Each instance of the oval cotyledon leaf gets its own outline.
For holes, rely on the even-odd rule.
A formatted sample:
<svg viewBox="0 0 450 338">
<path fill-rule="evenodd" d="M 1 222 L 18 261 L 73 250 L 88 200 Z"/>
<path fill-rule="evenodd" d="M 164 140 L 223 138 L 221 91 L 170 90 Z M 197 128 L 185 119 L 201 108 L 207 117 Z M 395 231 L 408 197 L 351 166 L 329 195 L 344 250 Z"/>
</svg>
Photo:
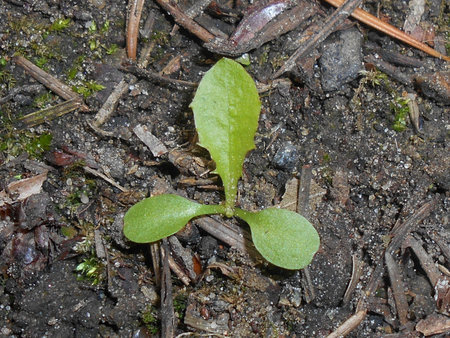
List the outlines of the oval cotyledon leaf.
<svg viewBox="0 0 450 338">
<path fill-rule="evenodd" d="M 314 255 L 319 248 L 320 242 L 318 233 L 308 220 L 299 214 L 285 209 L 270 208 L 257 212 L 249 212 L 236 208 L 235 214 L 247 222 L 251 228 L 252 238 L 254 245 L 264 258 L 273 264 L 286 269 L 301 269 L 307 266 L 312 260 Z"/>
<path fill-rule="evenodd" d="M 189 220 L 197 216 L 218 213 L 224 213 L 224 206 L 220 205 L 202 205 L 177 195 L 169 194 L 165 194 L 144 199 L 133 206 L 128 210 L 124 217 L 124 233 L 127 238 L 133 242 L 142 243 L 154 242 L 171 235 L 177 232 L 186 225 Z"/>
<path fill-rule="evenodd" d="M 205 74 L 200 83 L 193 101 L 190 106 L 194 113 L 194 117 L 199 139 L 199 145 L 207 149 L 216 164 L 216 173 L 220 175 L 225 189 L 226 209 L 227 216 L 232 216 L 237 192 L 237 183 L 242 174 L 242 165 L 248 151 L 254 148 L 254 138 L 257 128 L 261 105 L 254 81 L 240 64 L 224 57 L 219 61 Z"/>
</svg>

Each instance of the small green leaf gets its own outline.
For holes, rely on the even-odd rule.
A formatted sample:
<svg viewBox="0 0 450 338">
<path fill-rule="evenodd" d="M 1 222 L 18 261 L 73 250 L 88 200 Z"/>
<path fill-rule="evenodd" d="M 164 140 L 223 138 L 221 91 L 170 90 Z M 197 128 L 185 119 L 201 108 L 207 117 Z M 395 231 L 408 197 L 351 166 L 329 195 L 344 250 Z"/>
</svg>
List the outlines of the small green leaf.
<svg viewBox="0 0 450 338">
<path fill-rule="evenodd" d="M 218 213 L 224 213 L 224 207 L 220 205 L 204 205 L 193 202 L 183 197 L 171 194 L 164 194 L 145 199 L 131 207 L 125 215 L 124 220 L 124 235 L 133 242 L 142 243 L 154 242 L 171 235 L 177 232 L 186 225 L 188 221 L 194 217 L 202 215 Z"/>
<path fill-rule="evenodd" d="M 193 101 L 190 106 L 193 110 L 195 122 L 199 137 L 199 144 L 207 149 L 216 163 L 216 171 L 221 177 L 225 191 L 227 216 L 232 216 L 237 192 L 237 183 L 242 174 L 242 165 L 247 152 L 255 147 L 254 142 L 254 136 L 257 128 L 261 104 L 254 81 L 241 65 L 231 59 L 223 58 L 205 74 L 200 83 Z"/>
<path fill-rule="evenodd" d="M 301 269 L 307 266 L 312 260 L 319 247 L 320 241 L 318 233 L 308 220 L 299 214 L 288 210 L 282 209 L 271 208 L 254 213 L 249 212 L 239 209 L 235 210 L 237 216 L 241 218 L 247 222 L 251 229 L 253 243 L 263 257 L 273 264 L 286 269 Z"/>
</svg>

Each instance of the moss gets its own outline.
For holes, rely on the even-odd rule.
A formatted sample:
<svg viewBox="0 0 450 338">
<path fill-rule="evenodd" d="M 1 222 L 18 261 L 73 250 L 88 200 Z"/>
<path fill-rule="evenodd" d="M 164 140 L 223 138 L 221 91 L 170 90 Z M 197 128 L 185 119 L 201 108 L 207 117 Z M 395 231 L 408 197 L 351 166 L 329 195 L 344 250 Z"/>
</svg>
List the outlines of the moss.
<svg viewBox="0 0 450 338">
<path fill-rule="evenodd" d="M 40 159 L 45 151 L 49 150 L 52 138 L 51 134 L 46 133 L 39 135 L 33 133 L 28 131 L 22 131 L 18 132 L 12 129 L 0 137 L 0 151 L 2 151 L 7 159 L 9 158 L 16 157 L 26 152 L 31 158 L 35 158 Z"/>
<path fill-rule="evenodd" d="M 90 96 L 96 92 L 101 90 L 105 88 L 103 85 L 98 84 L 94 81 L 92 80 L 88 80 L 90 81 L 83 81 L 81 85 L 75 86 L 77 85 L 72 86 L 72 90 L 82 95 L 85 99 Z"/>
<path fill-rule="evenodd" d="M 407 127 L 407 120 L 409 113 L 409 107 L 408 105 L 409 99 L 401 97 L 396 97 L 392 103 L 391 101 L 391 109 L 394 113 L 394 122 L 392 126 L 392 127 L 395 131 L 400 132 L 404 131 Z"/>
<path fill-rule="evenodd" d="M 90 256 L 85 258 L 79 263 L 75 269 L 77 276 L 78 280 L 87 281 L 93 285 L 97 285 L 103 280 L 104 266 L 102 262 L 97 258 L 93 252 L 92 252 Z"/>
<path fill-rule="evenodd" d="M 151 334 L 155 335 L 159 330 L 159 321 L 156 314 L 156 311 L 153 306 L 148 306 L 145 311 L 143 311 L 141 315 L 141 319 L 143 323 L 149 331 Z"/>
<path fill-rule="evenodd" d="M 50 92 L 47 92 L 43 94 L 38 96 L 34 99 L 33 105 L 37 108 L 41 109 L 44 108 L 55 99 L 56 96 Z"/>
<path fill-rule="evenodd" d="M 49 30 L 51 32 L 59 32 L 65 30 L 71 23 L 71 19 L 69 18 L 61 18 L 57 19 L 50 25 Z"/>
<path fill-rule="evenodd" d="M 183 321 L 185 313 L 185 310 L 187 306 L 187 294 L 183 292 L 182 292 L 178 294 L 173 301 L 174 310 L 178 318 L 182 321 Z"/>
</svg>

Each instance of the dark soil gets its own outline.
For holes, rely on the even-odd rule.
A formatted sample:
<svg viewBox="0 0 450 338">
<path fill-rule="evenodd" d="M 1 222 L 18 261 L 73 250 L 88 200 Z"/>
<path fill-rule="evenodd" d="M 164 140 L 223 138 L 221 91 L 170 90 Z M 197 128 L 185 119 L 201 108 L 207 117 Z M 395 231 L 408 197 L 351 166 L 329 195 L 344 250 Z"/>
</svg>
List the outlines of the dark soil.
<svg viewBox="0 0 450 338">
<path fill-rule="evenodd" d="M 205 203 L 220 203 L 223 198 L 220 183 L 209 171 L 212 165 L 206 152 L 195 146 L 195 126 L 189 106 L 195 91 L 191 88 L 136 77 L 124 72 L 127 1 L 8 0 L 0 2 L 0 114 L 2 121 L 0 169 L 1 210 L 0 237 L 0 335 L 20 337 L 141 337 L 158 335 L 161 320 L 159 288 L 148 245 L 131 244 L 122 236 L 123 216 L 129 207 L 146 196 L 170 192 Z M 237 204 L 251 211 L 289 202 L 290 186 L 310 169 L 310 192 L 305 214 L 319 232 L 322 244 L 307 272 L 283 270 L 228 246 L 192 222 L 186 231 L 176 235 L 185 251 L 179 255 L 200 263 L 195 272 L 181 260 L 177 261 L 192 278 L 188 286 L 172 274 L 173 297 L 176 321 L 175 335 L 191 332 L 240 337 L 325 337 L 354 314 L 378 263 L 384 265 L 384 252 L 394 235 L 389 232 L 430 202 L 431 211 L 411 224 L 410 235 L 417 240 L 441 278 L 449 277 L 449 230 L 450 186 L 448 65 L 365 27 L 345 25 L 302 61 L 304 66 L 284 75 L 276 85 L 267 79 L 295 51 L 295 42 L 303 26 L 249 53 L 251 64 L 245 68 L 260 85 L 272 85 L 261 93 L 262 108 L 255 148 L 246 159 Z M 388 269 L 363 305 L 369 310 L 363 321 L 349 335 L 355 337 L 423 335 L 416 325 L 436 313 L 448 316 L 450 299 L 438 296 L 428 273 L 413 250 L 406 245 L 392 253 L 405 289 L 407 321 L 401 321 Z M 196 83 L 220 56 L 207 50 L 183 27 L 171 34 L 175 22 L 156 3 L 147 1 L 142 15 L 141 29 L 149 16 L 155 18 L 149 36 L 140 36 L 139 52 L 153 42 L 147 69 L 158 72 L 178 56 L 166 77 Z M 76 111 L 33 127 L 18 129 L 17 118 L 64 101 L 33 79 L 13 61 L 13 55 L 22 55 L 60 80 L 86 94 L 90 112 Z M 405 82 L 371 71 L 374 65 L 365 58 L 381 51 L 408 57 L 418 63 L 413 67 L 395 62 L 395 73 L 410 79 Z M 170 150 L 178 150 L 191 161 L 176 164 L 165 155 L 155 158 L 132 130 L 139 124 L 144 126 Z M 111 117 L 95 131 L 90 125 L 99 109 L 122 78 L 131 83 Z M 422 23 L 436 27 L 436 37 L 445 38 L 449 17 L 448 4 L 433 0 L 426 3 Z M 48 172 L 40 192 L 22 200 L 8 190 L 9 183 L 43 173 Z M 410 11 L 405 1 L 380 1 L 380 13 L 399 28 Z M 407 114 L 401 117 L 403 91 L 414 95 L 420 113 L 417 130 Z M 209 16 L 211 23 L 231 31 L 246 4 L 246 0 L 227 17 Z M 352 293 L 344 299 L 355 259 L 361 263 L 362 272 Z M 378 2 L 366 1 L 364 9 L 376 14 Z M 110 182 L 83 168 L 87 166 L 106 175 Z M 444 89 L 438 86 L 433 74 L 442 74 Z M 218 218 L 222 222 L 247 227 L 243 222 Z M 181 247 L 170 241 L 174 257 Z M 40 135 L 52 135 L 49 147 Z M 320 4 L 325 13 L 332 13 L 328 6 Z M 66 27 L 59 19 L 70 18 Z M 99 92 L 94 84 L 105 86 Z M 218 1 L 226 9 L 229 3 Z M 216 268 L 205 269 L 214 262 Z"/>
</svg>

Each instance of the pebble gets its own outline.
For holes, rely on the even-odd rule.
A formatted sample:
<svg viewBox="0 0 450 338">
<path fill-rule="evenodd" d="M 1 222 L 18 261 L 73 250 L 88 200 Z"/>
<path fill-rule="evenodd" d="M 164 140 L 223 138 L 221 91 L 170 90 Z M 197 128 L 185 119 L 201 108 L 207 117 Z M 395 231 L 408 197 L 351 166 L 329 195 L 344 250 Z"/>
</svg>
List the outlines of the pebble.
<svg viewBox="0 0 450 338">
<path fill-rule="evenodd" d="M 277 151 L 274 156 L 273 160 L 273 164 L 279 169 L 292 170 L 298 162 L 299 156 L 297 148 L 290 142 L 287 142 L 281 146 Z"/>
<path fill-rule="evenodd" d="M 330 91 L 340 89 L 345 84 L 355 79 L 359 76 L 359 72 L 363 70 L 361 46 L 362 46 L 362 36 L 356 28 L 338 32 L 337 35 L 337 39 L 329 39 L 324 44 L 323 53 L 319 61 L 321 67 L 322 75 L 321 79 L 322 89 L 325 91 Z"/>
</svg>

